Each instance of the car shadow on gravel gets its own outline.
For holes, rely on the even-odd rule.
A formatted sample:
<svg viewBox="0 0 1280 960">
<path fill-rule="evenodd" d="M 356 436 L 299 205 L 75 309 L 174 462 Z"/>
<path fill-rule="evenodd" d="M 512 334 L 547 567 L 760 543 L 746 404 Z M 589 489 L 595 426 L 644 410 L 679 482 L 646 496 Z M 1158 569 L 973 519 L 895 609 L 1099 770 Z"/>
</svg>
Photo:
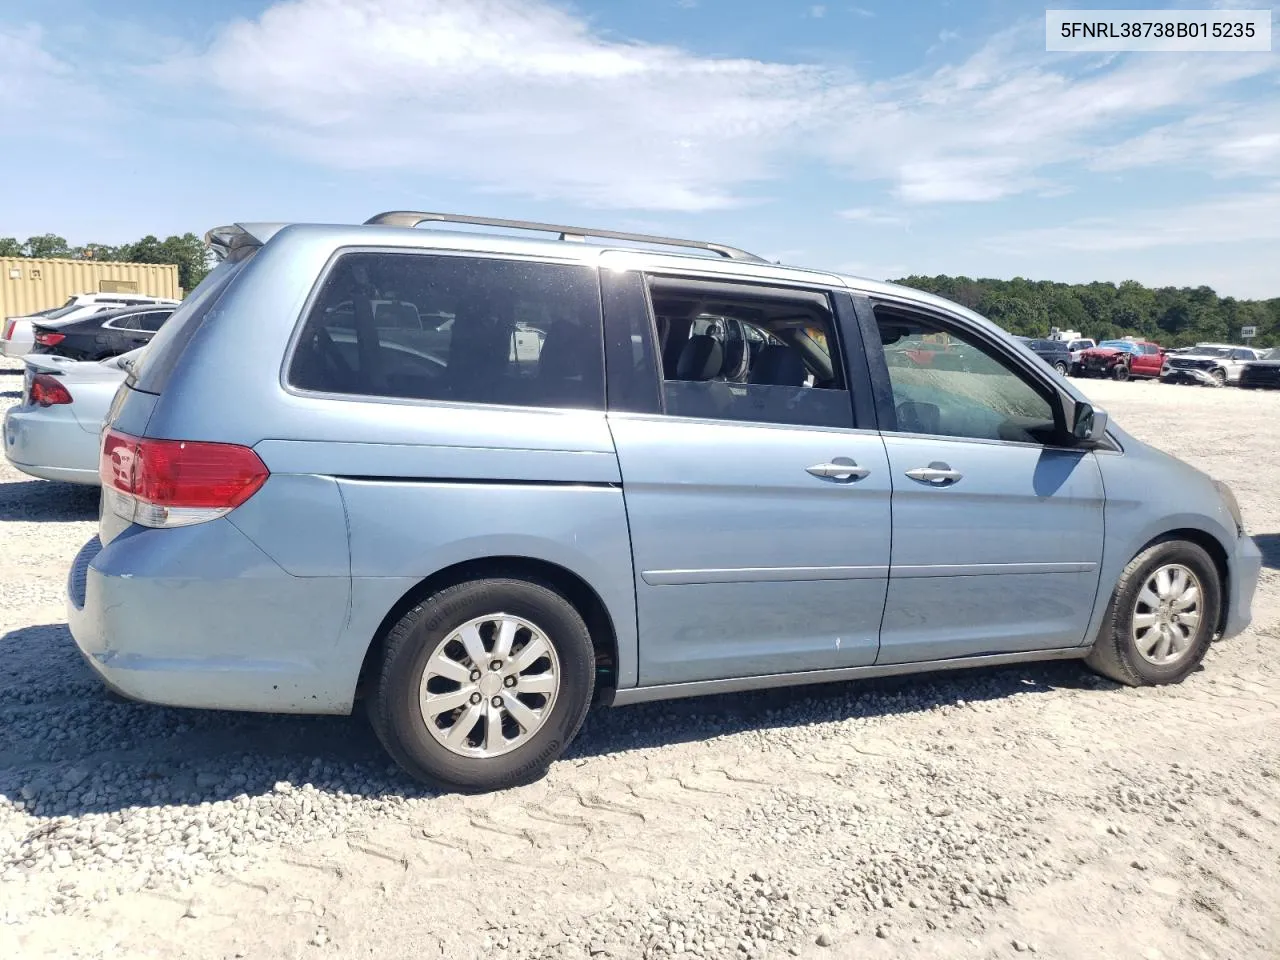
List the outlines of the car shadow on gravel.
<svg viewBox="0 0 1280 960">
<path fill-rule="evenodd" d="M 681 742 L 695 742 L 754 730 L 775 729 L 924 712 L 958 704 L 999 700 L 1019 694 L 1047 693 L 1061 689 L 1110 689 L 1118 686 L 1087 671 L 1079 661 L 1072 660 L 828 683 L 667 701 L 593 712 L 567 756 L 574 757 L 650 748 Z"/>
<path fill-rule="evenodd" d="M 55 522 L 92 521 L 98 517 L 100 490 L 94 486 L 40 480 L 0 482 L 0 521 Z"/>
<path fill-rule="evenodd" d="M 1280 533 L 1271 533 L 1267 534 L 1260 534 L 1251 536 L 1261 553 L 1263 565 L 1268 568 L 1280 570 Z"/>
<path fill-rule="evenodd" d="M 78 653 L 64 623 L 21 628 L 0 637 L 0 797 L 39 817 L 73 816 L 179 804 L 190 805 L 261 795 L 310 784 L 318 790 L 376 803 L 386 799 L 432 796 L 435 792 L 412 781 L 389 761 L 359 708 L 352 717 L 307 717 L 177 709 L 127 702 L 109 696 Z M 571 760 L 700 741 L 752 731 L 777 730 L 862 718 L 881 718 L 1064 688 L 1104 689 L 1113 686 L 1070 661 L 723 695 L 592 711 L 565 758 Z"/>
</svg>

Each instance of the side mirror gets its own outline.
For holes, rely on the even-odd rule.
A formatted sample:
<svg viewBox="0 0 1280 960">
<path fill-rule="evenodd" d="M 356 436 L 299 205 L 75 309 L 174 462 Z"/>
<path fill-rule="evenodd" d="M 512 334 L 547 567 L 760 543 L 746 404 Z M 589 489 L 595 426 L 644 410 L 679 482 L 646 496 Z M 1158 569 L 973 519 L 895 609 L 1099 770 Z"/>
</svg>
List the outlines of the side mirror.
<svg viewBox="0 0 1280 960">
<path fill-rule="evenodd" d="M 1097 442 L 1102 440 L 1106 435 L 1108 416 L 1104 410 L 1097 408 L 1086 402 L 1076 402 L 1074 409 L 1074 415 L 1072 427 L 1072 435 L 1076 440 Z"/>
</svg>

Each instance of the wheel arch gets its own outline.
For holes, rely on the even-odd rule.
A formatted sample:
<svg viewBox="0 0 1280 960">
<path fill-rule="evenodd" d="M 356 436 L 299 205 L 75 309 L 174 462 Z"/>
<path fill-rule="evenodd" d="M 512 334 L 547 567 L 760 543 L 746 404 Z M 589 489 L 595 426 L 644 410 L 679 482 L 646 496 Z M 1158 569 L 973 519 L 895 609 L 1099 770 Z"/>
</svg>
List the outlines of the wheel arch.
<svg viewBox="0 0 1280 960">
<path fill-rule="evenodd" d="M 356 687 L 356 697 L 360 698 L 366 690 L 372 672 L 380 662 L 388 631 L 409 609 L 443 589 L 472 580 L 500 577 L 539 581 L 557 590 L 575 607 L 586 623 L 595 652 L 596 670 L 596 702 L 609 702 L 617 685 L 619 654 L 618 637 L 611 614 L 595 588 L 579 575 L 566 567 L 543 559 L 524 556 L 505 555 L 469 559 L 452 564 L 427 576 L 405 592 L 383 618 L 369 643 L 362 661 Z"/>
</svg>

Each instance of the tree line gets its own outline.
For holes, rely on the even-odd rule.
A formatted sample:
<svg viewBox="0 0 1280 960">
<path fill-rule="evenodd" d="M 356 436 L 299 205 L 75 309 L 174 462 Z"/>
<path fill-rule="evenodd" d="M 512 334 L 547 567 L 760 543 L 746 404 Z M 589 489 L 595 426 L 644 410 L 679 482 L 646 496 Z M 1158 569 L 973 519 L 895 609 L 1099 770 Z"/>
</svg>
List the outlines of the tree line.
<svg viewBox="0 0 1280 960">
<path fill-rule="evenodd" d="M 951 299 L 981 314 L 1016 335 L 1046 337 L 1052 328 L 1075 330 L 1098 341 L 1132 335 L 1173 347 L 1203 342 L 1241 343 L 1241 327 L 1256 326 L 1255 346 L 1280 346 L 1280 297 L 1267 300 L 1243 300 L 1219 296 L 1209 286 L 1149 288 L 1137 282 L 1069 284 L 1048 281 L 981 279 L 940 275 L 932 277 L 912 275 L 896 282 Z"/>
<path fill-rule="evenodd" d="M 172 264 L 177 266 L 179 284 L 184 291 L 192 291 L 211 269 L 211 258 L 201 239 L 190 232 L 180 236 L 173 235 L 161 240 L 153 235 L 148 235 L 134 242 L 117 245 L 91 243 L 73 247 L 62 237 L 51 233 L 32 237 L 23 242 L 11 237 L 0 237 L 0 257 L 53 258 L 157 264 Z"/>
</svg>

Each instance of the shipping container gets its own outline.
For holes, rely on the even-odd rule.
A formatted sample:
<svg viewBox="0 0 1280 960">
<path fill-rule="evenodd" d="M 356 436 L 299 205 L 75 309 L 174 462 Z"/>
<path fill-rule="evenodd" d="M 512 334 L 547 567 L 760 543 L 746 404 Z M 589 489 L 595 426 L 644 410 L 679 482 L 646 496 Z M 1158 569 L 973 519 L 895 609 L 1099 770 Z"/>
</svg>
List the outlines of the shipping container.
<svg viewBox="0 0 1280 960">
<path fill-rule="evenodd" d="M 147 296 L 180 299 L 183 295 L 178 283 L 177 266 L 170 264 L 153 264 L 65 259 L 18 258 L 0 258 L 0 318 L 25 315 L 61 305 L 73 296 L 92 293 L 135 293 Z"/>
</svg>

